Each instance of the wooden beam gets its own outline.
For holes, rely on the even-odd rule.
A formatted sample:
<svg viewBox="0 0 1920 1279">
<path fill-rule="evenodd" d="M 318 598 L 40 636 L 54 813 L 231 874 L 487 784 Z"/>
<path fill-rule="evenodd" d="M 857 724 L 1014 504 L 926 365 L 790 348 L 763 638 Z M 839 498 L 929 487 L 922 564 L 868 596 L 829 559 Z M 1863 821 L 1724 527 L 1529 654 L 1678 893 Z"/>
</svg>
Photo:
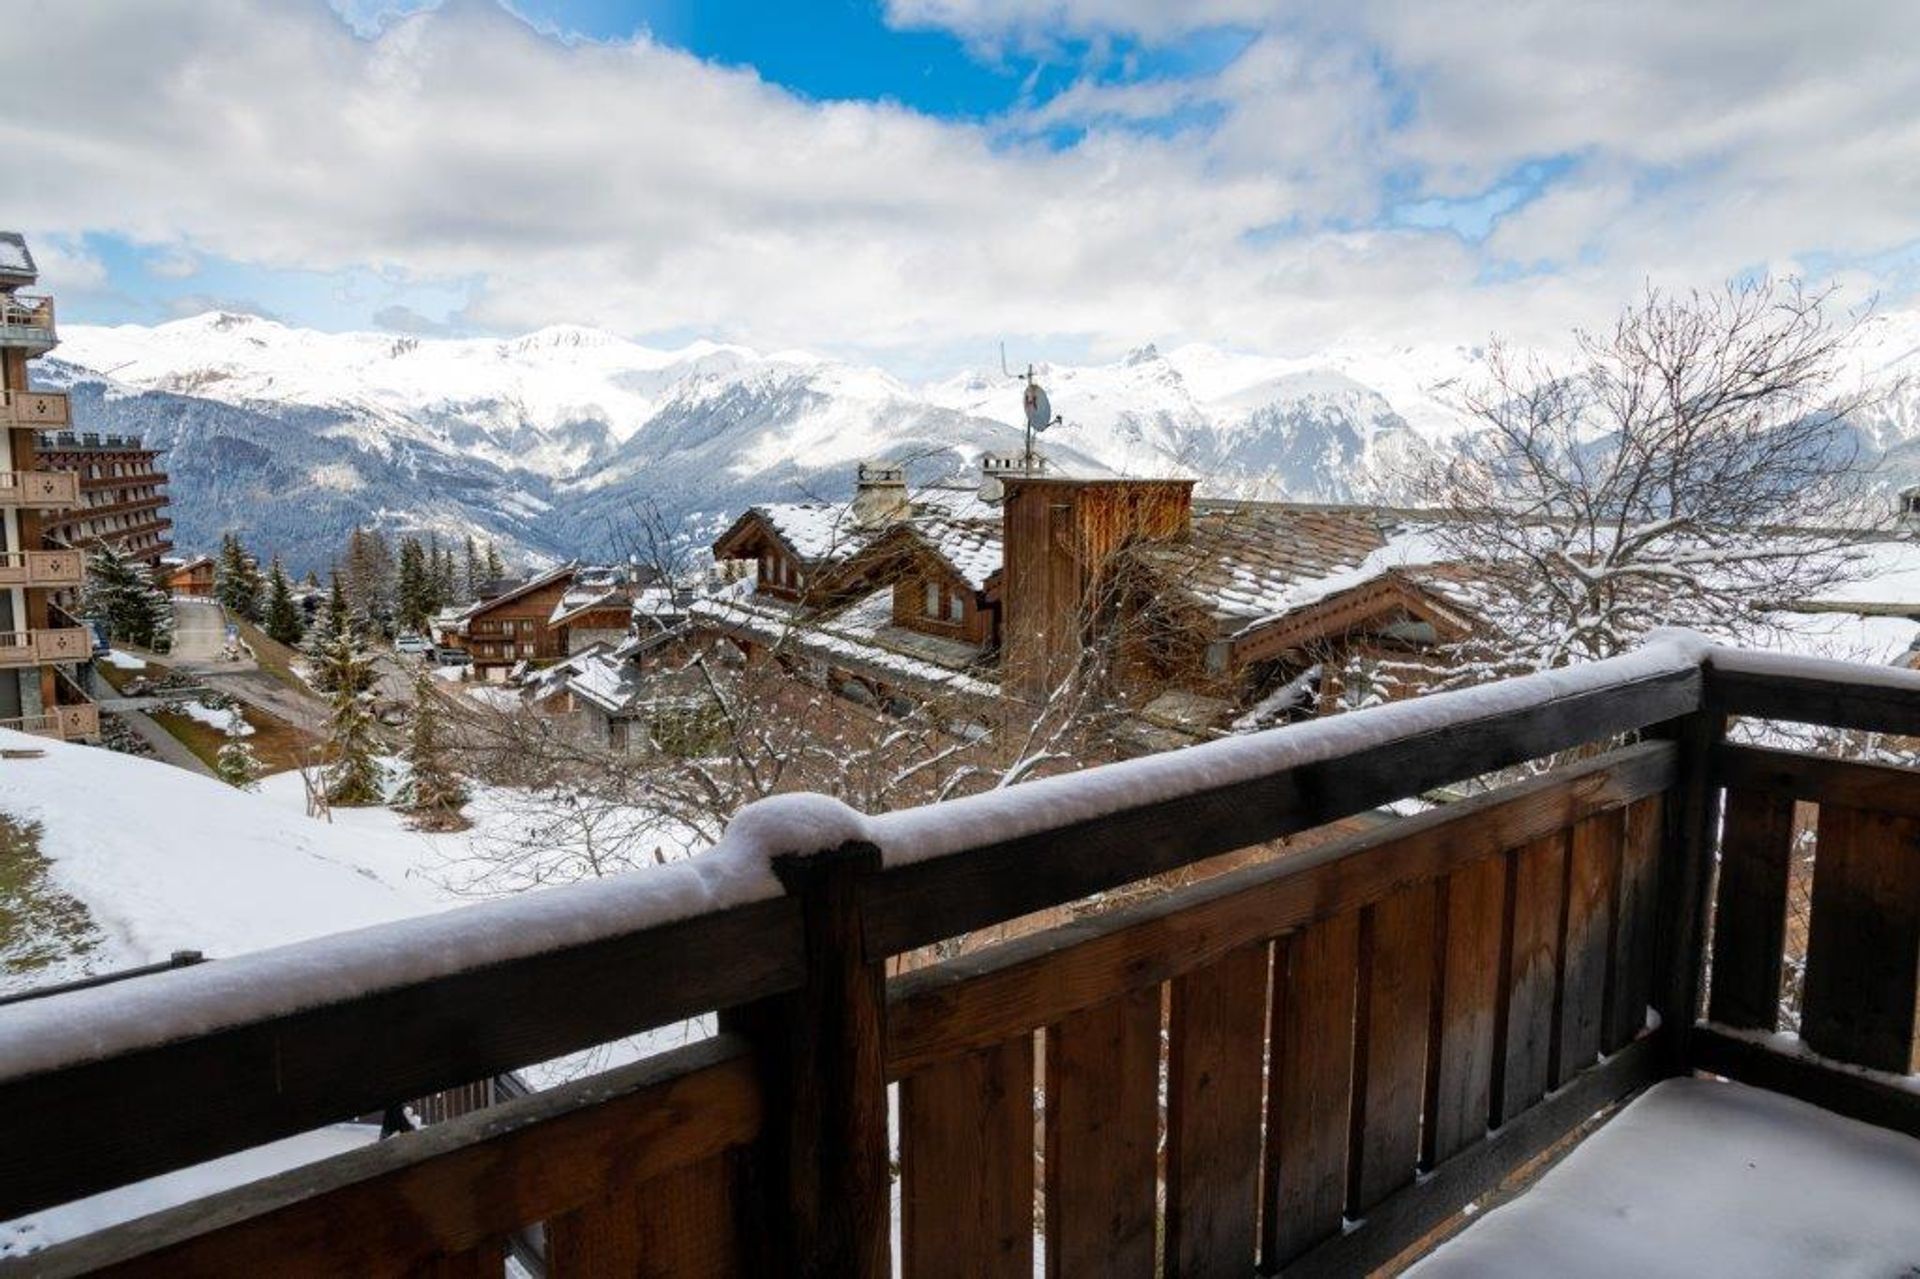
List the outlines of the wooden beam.
<svg viewBox="0 0 1920 1279">
<path fill-rule="evenodd" d="M 1783 671 L 1731 671 L 1715 665 L 1710 674 L 1711 704 L 1718 713 L 1908 736 L 1920 735 L 1920 679 L 1910 682 L 1841 677 L 1843 672 L 1828 668 L 1817 674 L 1796 674 Z"/>
<path fill-rule="evenodd" d="M 1823 1061 L 1776 1050 L 1710 1025 L 1700 1025 L 1691 1038 L 1689 1067 L 1722 1076 L 1770 1091 L 1792 1096 L 1842 1115 L 1920 1138 L 1920 1093 L 1908 1086 Z"/>
<path fill-rule="evenodd" d="M 1328 759 L 983 846 L 960 855 L 891 868 L 871 881 L 865 898 L 868 954 L 875 957 L 891 955 L 1195 862 L 1219 853 L 1242 849 L 1376 807 L 1389 801 L 1690 713 L 1701 701 L 1701 673 L 1684 669 L 1545 701 L 1533 706 L 1409 735 Z"/>
<path fill-rule="evenodd" d="M 0 1143 L 0 1220 L 337 1121 L 654 1027 L 796 987 L 802 976 L 798 905 L 787 898 L 773 900 L 367 993 L 45 1073 L 0 1080 L 0 1113 L 7 1114 L 7 1140 Z M 249 962 L 242 957 L 219 962 L 228 974 Z"/>
<path fill-rule="evenodd" d="M 1052 1022 L 1130 989 L 1154 985 L 1213 962 L 1234 949 L 1382 899 L 1405 884 L 1442 877 L 1467 864 L 1659 792 L 1673 782 L 1673 746 L 1645 742 L 1568 766 L 1522 783 L 1194 884 L 1132 907 L 1076 921 L 904 975 L 889 983 L 888 1072 L 897 1079 L 935 1061 L 986 1046 Z"/>
<path fill-rule="evenodd" d="M 755 1140 L 762 1127 L 762 1101 L 745 1043 L 722 1036 L 191 1202 L 36 1253 L 29 1262 L 34 1275 L 53 1277 L 87 1274 L 150 1275 L 400 1276 L 429 1259 L 492 1246 L 503 1232 L 600 1201 L 610 1187 L 669 1174 Z"/>
<path fill-rule="evenodd" d="M 1829 803 L 1901 816 L 1920 817 L 1920 769 L 1769 748 L 1721 744 L 1714 753 L 1715 777 L 1728 789 L 1797 799 L 1817 803 Z"/>
</svg>

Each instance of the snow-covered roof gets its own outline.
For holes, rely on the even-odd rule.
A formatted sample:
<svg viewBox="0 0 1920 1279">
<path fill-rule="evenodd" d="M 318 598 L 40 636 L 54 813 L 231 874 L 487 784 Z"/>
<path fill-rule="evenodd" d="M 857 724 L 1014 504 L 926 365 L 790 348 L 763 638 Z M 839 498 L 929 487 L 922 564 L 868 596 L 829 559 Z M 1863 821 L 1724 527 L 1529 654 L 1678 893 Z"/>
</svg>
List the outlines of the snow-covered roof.
<svg viewBox="0 0 1920 1279">
<path fill-rule="evenodd" d="M 999 521 L 964 520 L 941 517 L 912 520 L 909 527 L 975 591 L 984 589 L 988 578 L 1001 569 L 1004 561 L 1003 526 Z"/>
<path fill-rule="evenodd" d="M 461 615 L 463 619 L 470 619 L 573 575 L 579 566 L 574 562 L 568 562 L 535 576 L 496 595 L 475 602 L 467 607 Z"/>
<path fill-rule="evenodd" d="M 22 233 L 10 231 L 0 231 L 0 283 L 12 286 L 34 283 L 37 279 L 37 269 Z"/>
<path fill-rule="evenodd" d="M 1249 503 L 1241 504 L 1196 504 L 1189 539 L 1146 547 L 1140 553 L 1146 561 L 1161 568 L 1170 584 L 1190 596 L 1216 618 L 1243 626 L 1282 613 L 1314 598 L 1311 584 L 1341 580 L 1389 543 L 1380 515 L 1367 508 L 1296 507 L 1281 504 Z"/>
<path fill-rule="evenodd" d="M 736 599 L 701 599 L 692 605 L 692 618 L 697 622 L 874 674 L 878 678 L 896 680 L 927 688 L 985 698 L 998 697 L 999 687 L 988 680 L 889 646 L 876 623 L 883 613 L 891 618 L 891 586 L 872 592 L 831 619 L 806 618 L 786 602 L 759 595 Z"/>
<path fill-rule="evenodd" d="M 584 585 L 576 584 L 562 594 L 549 617 L 548 625 L 560 625 L 579 614 L 602 608 L 623 608 L 627 606 L 627 592 L 623 586 Z"/>
</svg>

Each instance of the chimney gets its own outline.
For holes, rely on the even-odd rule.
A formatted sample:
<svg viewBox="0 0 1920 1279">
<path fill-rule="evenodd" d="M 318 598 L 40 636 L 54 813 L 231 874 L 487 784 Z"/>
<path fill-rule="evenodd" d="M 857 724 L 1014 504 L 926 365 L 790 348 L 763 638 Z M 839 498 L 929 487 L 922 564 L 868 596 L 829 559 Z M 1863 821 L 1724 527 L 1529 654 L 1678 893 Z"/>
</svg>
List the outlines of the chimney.
<svg viewBox="0 0 1920 1279">
<path fill-rule="evenodd" d="M 1114 558 L 1122 551 L 1143 541 L 1175 541 L 1190 532 L 1193 480 L 1074 479 L 1000 472 L 1003 485 L 1002 686 L 1006 694 L 1031 701 L 1043 700 L 1071 673 L 1094 625 L 1110 624 L 1100 616 Z"/>
<path fill-rule="evenodd" d="M 888 462 L 863 462 L 858 465 L 856 488 L 851 510 L 856 528 L 867 529 L 882 527 L 905 515 L 910 508 L 904 466 Z"/>
</svg>

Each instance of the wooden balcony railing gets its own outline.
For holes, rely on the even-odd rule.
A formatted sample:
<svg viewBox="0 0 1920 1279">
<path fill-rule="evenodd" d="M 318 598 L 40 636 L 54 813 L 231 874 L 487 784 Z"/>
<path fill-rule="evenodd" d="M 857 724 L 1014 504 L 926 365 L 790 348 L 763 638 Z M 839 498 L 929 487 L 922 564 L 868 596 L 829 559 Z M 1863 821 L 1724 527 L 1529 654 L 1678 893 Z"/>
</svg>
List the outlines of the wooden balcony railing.
<svg viewBox="0 0 1920 1279">
<path fill-rule="evenodd" d="M 0 552 L 0 587 L 23 586 L 54 588 L 80 585 L 84 579 L 84 556 L 80 551 L 71 549 Z"/>
<path fill-rule="evenodd" d="M 0 508 L 18 509 L 63 510 L 80 506 L 80 486 L 78 474 L 64 471 L 0 471 Z"/>
<path fill-rule="evenodd" d="M 52 297 L 0 294 L 0 346 L 24 347 L 34 354 L 43 353 L 56 345 L 54 303 Z"/>
<path fill-rule="evenodd" d="M 66 392 L 8 390 L 0 390 L 0 427 L 13 428 L 53 429 L 67 426 L 70 422 L 70 401 Z"/>
<path fill-rule="evenodd" d="M 820 799 L 785 797 L 748 810 L 714 851 L 676 865 L 0 1008 L 0 1219 L 705 1013 L 719 1013 L 716 1037 L 51 1248 L 31 1258 L 35 1273 L 499 1274 L 507 1235 L 542 1222 L 549 1274 L 887 1274 L 892 1244 L 890 1153 L 898 1141 L 901 1262 L 906 1276 L 1032 1274 L 1037 1249 L 1049 1274 L 1357 1274 L 1387 1262 L 1604 1110 L 1660 1076 L 1706 1067 L 1920 1134 L 1920 1092 L 1882 1074 L 1911 1066 L 1920 962 L 1920 773 L 1725 745 L 1730 717 L 1920 735 L 1920 673 L 1792 664 L 1671 643 L 1586 668 L 1405 702 L 870 820 Z M 1781 979 L 1780 803 L 1786 795 L 1822 805 L 1804 1017 L 1807 1052 L 1759 1039 Z M 1184 883 L 1196 863 L 1535 760 L 1552 766 L 1461 800 Z M 906 954 L 1019 921 L 1011 937 L 888 977 Z M 1726 856 L 1711 956 L 1705 944 L 1716 857 Z M 1710 958 L 1714 1003 L 1700 1018 Z"/>
<path fill-rule="evenodd" d="M 47 629 L 0 632 L 0 667 L 17 667 L 85 660 L 91 653 L 90 633 L 79 626 Z"/>
<path fill-rule="evenodd" d="M 101 731 L 98 706 L 86 704 L 58 705 L 51 710 L 40 714 L 0 720 L 0 727 L 29 734 L 69 741 L 89 741 L 98 739 Z"/>
</svg>

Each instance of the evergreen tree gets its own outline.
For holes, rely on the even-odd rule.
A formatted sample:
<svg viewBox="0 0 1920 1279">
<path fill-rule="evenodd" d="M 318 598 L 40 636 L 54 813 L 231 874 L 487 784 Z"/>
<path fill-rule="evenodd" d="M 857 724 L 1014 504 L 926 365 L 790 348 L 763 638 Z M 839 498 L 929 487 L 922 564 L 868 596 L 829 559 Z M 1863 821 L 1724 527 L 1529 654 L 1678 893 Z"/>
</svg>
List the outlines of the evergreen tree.
<svg viewBox="0 0 1920 1279">
<path fill-rule="evenodd" d="M 395 566 L 393 554 L 385 538 L 377 528 L 361 528 L 357 526 L 350 532 L 343 573 L 347 601 L 356 619 L 370 630 L 384 630 L 394 608 Z"/>
<path fill-rule="evenodd" d="M 385 771 L 377 756 L 379 744 L 374 718 L 361 691 L 373 682 L 372 661 L 359 651 L 350 633 L 335 640 L 327 656 L 327 681 L 331 689 L 331 729 L 328 743 L 330 760 L 325 772 L 325 793 L 328 804 L 346 807 L 377 805 L 382 802 Z"/>
<path fill-rule="evenodd" d="M 431 676 L 423 672 L 416 677 L 414 707 L 405 754 L 410 767 L 410 779 L 396 798 L 395 807 L 411 816 L 415 829 L 448 830 L 464 828 L 467 823 L 460 811 L 468 797 L 464 784 L 447 764 L 438 696 Z"/>
<path fill-rule="evenodd" d="M 312 660 L 308 681 L 316 690 L 324 693 L 332 691 L 329 662 L 333 648 L 339 638 L 352 634 L 352 622 L 340 574 L 335 570 L 331 575 L 328 599 L 314 625 L 309 629 L 303 649 Z"/>
<path fill-rule="evenodd" d="M 459 602 L 470 602 L 476 598 L 484 569 L 484 563 L 480 560 L 474 538 L 470 534 L 465 537 L 463 571 L 464 575 L 463 590 Z"/>
<path fill-rule="evenodd" d="M 485 558 L 486 576 L 489 581 L 496 580 L 504 576 L 503 566 L 494 543 L 490 539 L 486 547 Z"/>
<path fill-rule="evenodd" d="M 238 709 L 233 708 L 225 730 L 225 740 L 216 757 L 216 772 L 221 779 L 242 790 L 257 790 L 257 782 L 264 769 L 247 740 L 246 724 Z"/>
<path fill-rule="evenodd" d="M 435 612 L 455 603 L 458 597 L 454 559 L 451 548 L 441 546 L 435 534 L 431 554 L 431 565 L 434 584 Z"/>
<path fill-rule="evenodd" d="M 305 627 L 300 608 L 293 598 L 290 584 L 277 555 L 272 561 L 268 577 L 267 600 L 264 615 L 264 630 L 269 637 L 283 644 L 294 645 L 300 643 Z"/>
<path fill-rule="evenodd" d="M 223 536 L 215 568 L 215 598 L 229 614 L 249 620 L 257 620 L 260 612 L 260 580 L 258 571 L 237 534 L 227 531 Z"/>
<path fill-rule="evenodd" d="M 110 638 L 155 651 L 165 651 L 170 645 L 172 625 L 172 604 L 166 593 L 153 585 L 149 566 L 128 556 L 121 547 L 111 543 L 102 543 L 90 554 L 82 597 L 82 610 L 105 627 Z"/>
<path fill-rule="evenodd" d="M 432 584 L 424 550 L 418 538 L 408 537 L 401 543 L 396 600 L 396 616 L 401 628 L 416 631 L 423 630 L 434 609 L 431 600 Z"/>
</svg>

